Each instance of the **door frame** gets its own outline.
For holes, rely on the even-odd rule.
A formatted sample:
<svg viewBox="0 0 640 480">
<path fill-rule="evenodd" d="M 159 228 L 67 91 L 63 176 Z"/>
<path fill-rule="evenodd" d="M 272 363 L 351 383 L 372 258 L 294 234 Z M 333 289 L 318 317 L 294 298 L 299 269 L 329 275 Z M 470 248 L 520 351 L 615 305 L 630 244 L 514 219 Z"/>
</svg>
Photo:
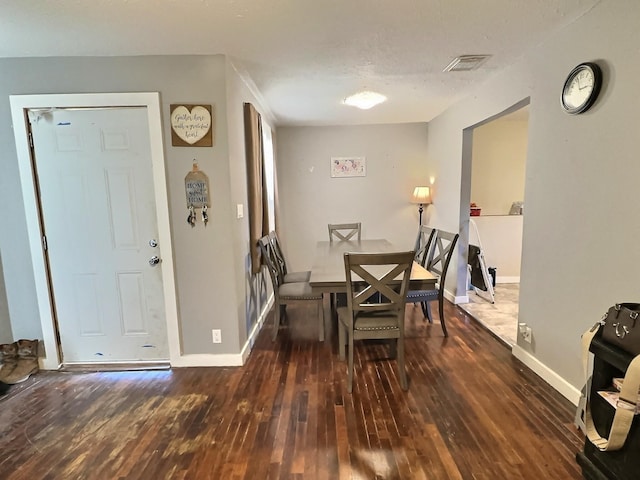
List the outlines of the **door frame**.
<svg viewBox="0 0 640 480">
<path fill-rule="evenodd" d="M 12 118 L 29 244 L 31 255 L 37 302 L 46 356 L 42 360 L 42 368 L 50 370 L 60 369 L 62 356 L 57 340 L 57 328 L 55 323 L 51 284 L 42 240 L 41 217 L 28 130 L 27 109 L 107 107 L 146 107 L 150 138 L 150 150 L 152 162 L 152 176 L 154 185 L 159 242 L 162 247 L 162 255 L 166 260 L 159 265 L 162 271 L 165 309 L 170 362 L 173 363 L 180 358 L 179 328 L 173 256 L 173 246 L 171 241 L 168 198 L 160 104 L 160 96 L 158 92 L 141 92 L 135 93 L 55 94 L 31 95 L 10 95 L 10 101 Z"/>
<path fill-rule="evenodd" d="M 456 298 L 463 298 L 458 303 L 469 303 L 467 284 L 467 258 L 469 238 L 470 211 L 469 206 L 471 198 L 473 135 L 473 131 L 477 128 L 500 118 L 515 112 L 530 105 L 531 101 L 531 97 L 526 97 L 502 111 L 497 113 L 462 130 L 461 180 L 459 221 L 460 227 L 460 235 L 458 243 L 458 256 L 456 284 L 456 292 L 464 292 L 464 295 Z M 526 178 L 525 180 L 525 191 L 526 189 Z"/>
</svg>

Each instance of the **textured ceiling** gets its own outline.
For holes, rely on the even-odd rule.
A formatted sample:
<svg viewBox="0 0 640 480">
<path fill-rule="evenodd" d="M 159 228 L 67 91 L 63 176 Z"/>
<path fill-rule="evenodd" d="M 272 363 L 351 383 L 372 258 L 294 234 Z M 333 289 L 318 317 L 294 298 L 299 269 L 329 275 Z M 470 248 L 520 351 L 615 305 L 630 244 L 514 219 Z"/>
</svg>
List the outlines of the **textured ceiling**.
<svg viewBox="0 0 640 480">
<path fill-rule="evenodd" d="M 601 0 L 224 0 L 0 0 L 0 57 L 227 54 L 251 77 L 279 125 L 337 125 L 428 121 L 497 71 L 506 67 L 553 32 L 584 14 Z M 363 88 L 377 91 L 389 97 L 387 102 L 370 110 L 362 111 L 342 104 L 343 98 Z M 442 73 L 442 69 L 455 57 L 464 54 L 489 54 L 494 55 L 475 72 Z"/>
</svg>

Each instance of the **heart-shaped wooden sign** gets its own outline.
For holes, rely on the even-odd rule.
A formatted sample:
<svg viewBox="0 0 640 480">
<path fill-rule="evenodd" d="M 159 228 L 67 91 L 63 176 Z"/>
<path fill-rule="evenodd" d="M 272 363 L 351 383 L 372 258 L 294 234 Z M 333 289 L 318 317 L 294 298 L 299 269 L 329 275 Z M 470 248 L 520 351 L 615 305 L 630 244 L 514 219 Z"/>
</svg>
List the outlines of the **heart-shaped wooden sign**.
<svg viewBox="0 0 640 480">
<path fill-rule="evenodd" d="M 211 111 L 204 106 L 198 105 L 171 105 L 171 125 L 173 133 L 179 139 L 187 145 L 212 146 L 211 134 L 212 118 Z M 173 145 L 181 146 L 181 141 L 176 142 L 172 134 L 173 140 Z"/>
</svg>

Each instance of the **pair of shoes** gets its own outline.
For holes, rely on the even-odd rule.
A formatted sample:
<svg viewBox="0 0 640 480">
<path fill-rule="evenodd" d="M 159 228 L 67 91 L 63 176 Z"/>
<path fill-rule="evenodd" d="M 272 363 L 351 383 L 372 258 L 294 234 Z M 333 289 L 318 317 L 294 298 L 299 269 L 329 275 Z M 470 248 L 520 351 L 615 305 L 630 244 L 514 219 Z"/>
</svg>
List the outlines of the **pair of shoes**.
<svg viewBox="0 0 640 480">
<path fill-rule="evenodd" d="M 4 344 L 0 345 L 0 353 L 2 357 L 2 364 L 0 370 L 0 382 L 11 385 L 25 381 L 33 374 L 39 370 L 38 359 L 38 340 L 28 340 L 22 339 L 12 344 Z"/>
<path fill-rule="evenodd" d="M 10 373 L 14 370 L 17 365 L 17 342 L 10 344 L 0 344 L 0 358 L 1 362 L 0 367 L 0 381 L 4 383 L 4 378 L 9 376 Z"/>
</svg>

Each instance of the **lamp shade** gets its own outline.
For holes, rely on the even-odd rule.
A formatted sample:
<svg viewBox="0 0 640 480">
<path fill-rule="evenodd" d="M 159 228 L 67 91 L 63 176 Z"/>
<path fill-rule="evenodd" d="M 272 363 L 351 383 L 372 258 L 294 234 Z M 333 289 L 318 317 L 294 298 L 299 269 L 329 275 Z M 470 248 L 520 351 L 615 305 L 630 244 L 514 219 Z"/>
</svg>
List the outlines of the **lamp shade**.
<svg viewBox="0 0 640 480">
<path fill-rule="evenodd" d="M 431 196 L 430 187 L 426 186 L 417 186 L 414 190 L 411 199 L 411 203 L 425 205 L 431 203 Z"/>
</svg>

